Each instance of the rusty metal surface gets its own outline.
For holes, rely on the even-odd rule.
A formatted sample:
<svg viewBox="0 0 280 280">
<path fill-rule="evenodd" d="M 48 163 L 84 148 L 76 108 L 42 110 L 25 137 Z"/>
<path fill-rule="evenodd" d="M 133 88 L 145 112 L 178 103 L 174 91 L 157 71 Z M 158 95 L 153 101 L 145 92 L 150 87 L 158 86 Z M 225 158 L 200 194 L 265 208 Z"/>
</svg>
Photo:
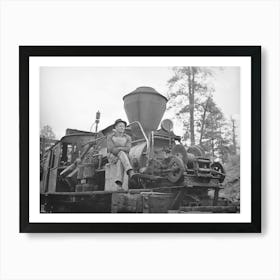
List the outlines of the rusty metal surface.
<svg viewBox="0 0 280 280">
<path fill-rule="evenodd" d="M 147 147 L 146 142 L 142 142 L 144 143 L 140 143 L 132 147 L 129 153 L 129 156 L 131 160 L 136 159 L 141 167 L 146 165 L 145 157 L 144 154 L 144 150 L 145 152 Z"/>
<path fill-rule="evenodd" d="M 143 213 L 167 213 L 172 203 L 174 197 L 174 193 L 168 193 L 150 192 L 143 192 L 142 194 L 141 192 L 143 204 Z"/>
<path fill-rule="evenodd" d="M 116 192 L 112 194 L 111 211 L 113 213 L 141 213 L 143 208 L 142 197 L 142 195 L 140 194 L 122 193 L 118 193 Z"/>
<path fill-rule="evenodd" d="M 47 188 L 48 192 L 56 192 L 57 188 L 57 179 L 58 169 L 57 169 L 59 164 L 61 149 L 61 143 L 58 143 L 55 147 L 53 151 L 50 159 L 49 174 L 48 186 Z"/>
<path fill-rule="evenodd" d="M 145 132 L 148 134 L 153 130 L 156 130 L 158 127 L 166 108 L 167 99 L 152 88 L 148 87 L 139 87 L 134 91 L 128 94 L 123 97 L 125 110 L 128 118 L 129 122 L 139 121 L 143 127 Z"/>
</svg>

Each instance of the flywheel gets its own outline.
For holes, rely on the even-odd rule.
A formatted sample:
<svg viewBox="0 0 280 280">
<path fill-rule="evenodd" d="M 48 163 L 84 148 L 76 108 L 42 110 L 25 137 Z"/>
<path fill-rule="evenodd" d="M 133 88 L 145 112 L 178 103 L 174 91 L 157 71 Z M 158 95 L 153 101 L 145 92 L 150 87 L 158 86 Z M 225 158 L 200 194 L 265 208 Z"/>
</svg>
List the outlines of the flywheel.
<svg viewBox="0 0 280 280">
<path fill-rule="evenodd" d="M 187 164 L 188 160 L 187 152 L 184 146 L 180 144 L 175 145 L 172 149 L 171 154 L 172 152 L 172 155 L 179 157 L 181 160 L 182 158 L 183 163 Z"/>
<path fill-rule="evenodd" d="M 204 157 L 205 155 L 205 153 L 202 147 L 198 145 L 192 145 L 194 146 L 190 146 L 187 150 L 187 153 L 190 153 L 196 156 L 197 157 Z"/>
<path fill-rule="evenodd" d="M 168 171 L 167 177 L 170 182 L 175 183 L 179 181 L 182 177 L 185 169 L 183 161 L 179 157 L 175 156 L 172 156 L 168 164 L 168 168 L 169 172 Z"/>
</svg>

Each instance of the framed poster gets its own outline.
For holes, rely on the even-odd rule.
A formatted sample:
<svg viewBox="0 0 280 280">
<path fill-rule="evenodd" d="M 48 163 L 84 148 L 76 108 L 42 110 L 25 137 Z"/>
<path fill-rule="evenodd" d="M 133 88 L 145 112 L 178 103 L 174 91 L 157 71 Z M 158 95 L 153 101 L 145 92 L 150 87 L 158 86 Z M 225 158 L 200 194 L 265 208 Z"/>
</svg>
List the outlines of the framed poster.
<svg viewBox="0 0 280 280">
<path fill-rule="evenodd" d="M 261 46 L 19 46 L 20 66 L 20 232 L 261 232 Z"/>
</svg>

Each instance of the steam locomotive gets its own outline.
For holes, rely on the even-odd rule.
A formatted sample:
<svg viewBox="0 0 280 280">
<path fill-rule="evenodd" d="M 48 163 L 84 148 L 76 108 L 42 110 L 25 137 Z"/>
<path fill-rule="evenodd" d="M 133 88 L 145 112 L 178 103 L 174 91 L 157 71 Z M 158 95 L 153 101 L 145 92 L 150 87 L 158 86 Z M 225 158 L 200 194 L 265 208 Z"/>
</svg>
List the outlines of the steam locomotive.
<svg viewBox="0 0 280 280">
<path fill-rule="evenodd" d="M 174 134 L 172 121 L 168 119 L 161 120 L 166 109 L 168 99 L 150 87 L 140 87 L 123 97 L 124 107 L 129 123 L 125 132 L 132 137 L 132 145 L 129 155 L 134 172 L 138 173 L 137 180 L 132 183 L 128 181 L 126 190 L 117 191 L 107 188 L 115 181 L 108 174 L 109 163 L 107 159 L 106 138 L 112 131 L 113 125 L 96 132 L 90 132 L 67 129 L 65 136 L 46 151 L 41 163 L 42 168 L 40 190 L 41 212 L 54 213 L 74 212 L 91 213 L 172 213 L 215 212 L 236 212 L 236 207 L 228 200 L 219 198 L 219 192 L 223 187 L 223 183 L 226 175 L 223 166 L 218 162 L 213 162 L 205 156 L 203 149 L 197 145 L 186 148 L 181 143 L 181 137 Z"/>
</svg>

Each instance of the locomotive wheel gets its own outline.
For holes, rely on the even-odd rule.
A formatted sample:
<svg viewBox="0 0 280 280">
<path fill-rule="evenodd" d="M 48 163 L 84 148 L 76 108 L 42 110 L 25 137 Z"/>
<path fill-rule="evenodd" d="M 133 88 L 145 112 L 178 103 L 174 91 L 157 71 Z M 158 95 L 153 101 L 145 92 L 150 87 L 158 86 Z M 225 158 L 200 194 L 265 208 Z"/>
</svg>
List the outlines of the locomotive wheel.
<svg viewBox="0 0 280 280">
<path fill-rule="evenodd" d="M 183 161 L 179 158 L 175 156 L 173 156 L 170 161 L 168 165 L 168 169 L 172 170 L 170 172 L 169 170 L 167 177 L 170 182 L 175 183 L 179 181 L 182 178 L 184 171 L 185 170 Z"/>
</svg>

